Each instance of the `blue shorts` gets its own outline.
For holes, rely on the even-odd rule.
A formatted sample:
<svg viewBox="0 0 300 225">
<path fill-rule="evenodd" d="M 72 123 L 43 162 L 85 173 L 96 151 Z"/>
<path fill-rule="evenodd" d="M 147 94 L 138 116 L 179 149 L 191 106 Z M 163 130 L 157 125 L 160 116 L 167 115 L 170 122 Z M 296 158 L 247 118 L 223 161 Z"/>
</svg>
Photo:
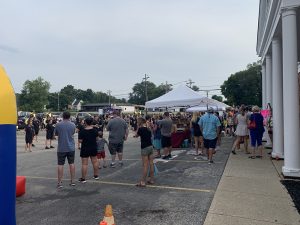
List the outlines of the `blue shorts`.
<svg viewBox="0 0 300 225">
<path fill-rule="evenodd" d="M 159 150 L 162 148 L 161 143 L 161 139 L 153 139 L 153 143 L 154 149 Z"/>
<path fill-rule="evenodd" d="M 251 144 L 252 147 L 260 146 L 262 145 L 262 141 L 263 133 L 252 131 L 250 129 Z"/>
<path fill-rule="evenodd" d="M 215 149 L 216 147 L 217 139 L 219 138 L 216 138 L 212 140 L 206 139 L 204 139 L 204 147 L 207 149 Z"/>
</svg>

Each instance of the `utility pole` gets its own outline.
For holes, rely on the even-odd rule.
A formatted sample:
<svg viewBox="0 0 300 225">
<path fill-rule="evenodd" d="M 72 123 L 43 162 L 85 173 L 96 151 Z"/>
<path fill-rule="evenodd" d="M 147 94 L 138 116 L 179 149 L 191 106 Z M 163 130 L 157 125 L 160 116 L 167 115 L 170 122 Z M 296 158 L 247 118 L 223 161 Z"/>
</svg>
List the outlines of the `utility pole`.
<svg viewBox="0 0 300 225">
<path fill-rule="evenodd" d="M 109 108 L 111 105 L 111 90 L 109 90 L 107 91 L 109 98 Z"/>
<path fill-rule="evenodd" d="M 190 79 L 189 79 L 186 84 L 191 88 L 192 88 L 192 84 L 196 83 L 194 82 Z"/>
<path fill-rule="evenodd" d="M 58 91 L 58 113 L 60 110 L 59 111 L 60 106 L 60 101 L 59 97 L 60 93 Z"/>
<path fill-rule="evenodd" d="M 168 89 L 169 85 L 167 81 L 166 80 L 165 87 L 165 93 L 167 93 L 169 88 Z"/>
<path fill-rule="evenodd" d="M 148 94 L 147 85 L 147 81 L 150 77 L 146 74 L 145 73 L 143 80 L 145 83 L 145 104 L 148 100 Z M 147 116 L 147 110 L 145 107 L 145 112 Z"/>
<path fill-rule="evenodd" d="M 147 81 L 150 77 L 146 74 L 145 74 L 143 79 L 145 87 L 145 102 L 149 101 L 148 100 L 148 94 L 147 85 Z"/>
</svg>

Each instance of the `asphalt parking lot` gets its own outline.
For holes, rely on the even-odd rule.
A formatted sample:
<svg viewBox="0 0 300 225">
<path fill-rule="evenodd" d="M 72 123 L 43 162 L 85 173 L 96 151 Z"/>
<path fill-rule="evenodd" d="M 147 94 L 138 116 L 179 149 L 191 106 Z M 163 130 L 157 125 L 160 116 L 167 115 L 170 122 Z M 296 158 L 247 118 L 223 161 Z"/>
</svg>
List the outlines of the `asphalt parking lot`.
<svg viewBox="0 0 300 225">
<path fill-rule="evenodd" d="M 124 149 L 124 167 L 100 169 L 100 181 L 92 180 L 92 169 L 89 164 L 88 179 L 87 184 L 76 183 L 75 187 L 69 187 L 69 177 L 68 166 L 65 164 L 63 189 L 56 189 L 57 180 L 56 149 L 44 150 L 45 132 L 40 132 L 38 142 L 31 153 L 24 153 L 24 135 L 22 131 L 18 131 L 17 138 L 17 174 L 27 176 L 26 192 L 24 196 L 17 198 L 16 210 L 17 220 L 17 225 L 98 225 L 104 215 L 104 209 L 107 204 L 112 204 L 116 225 L 137 225 L 148 224 L 173 225 L 203 224 L 210 205 L 230 153 L 231 138 L 224 138 L 221 150 L 215 155 L 214 164 L 210 165 L 204 160 L 195 160 L 194 156 L 186 154 L 188 149 L 176 149 L 174 153 L 179 154 L 176 158 L 167 162 L 157 162 L 159 173 L 155 179 L 155 185 L 144 188 L 134 186 L 139 180 L 141 173 L 140 144 L 138 139 L 132 138 L 133 132 L 125 144 Z M 76 179 L 80 177 L 81 166 L 79 152 L 76 151 Z M 107 151 L 107 159 L 111 158 Z M 56 140 L 53 145 L 56 146 Z"/>
</svg>

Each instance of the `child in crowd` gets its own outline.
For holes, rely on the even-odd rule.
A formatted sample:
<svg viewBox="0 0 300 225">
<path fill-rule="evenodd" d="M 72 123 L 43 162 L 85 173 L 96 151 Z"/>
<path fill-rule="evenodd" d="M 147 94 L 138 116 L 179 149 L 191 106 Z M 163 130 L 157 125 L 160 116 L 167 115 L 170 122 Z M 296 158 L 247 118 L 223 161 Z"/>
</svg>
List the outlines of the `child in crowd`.
<svg viewBox="0 0 300 225">
<path fill-rule="evenodd" d="M 85 125 L 84 124 L 84 120 L 83 119 L 79 119 L 78 117 L 78 122 L 76 128 L 76 132 L 79 134 L 80 131 L 84 129 Z M 78 150 L 82 149 L 81 148 L 81 144 L 78 140 L 77 143 Z"/>
<path fill-rule="evenodd" d="M 141 143 L 141 154 L 143 166 L 142 177 L 141 181 L 135 186 L 141 187 L 145 187 L 147 181 L 147 184 L 154 184 L 154 173 L 153 154 L 153 150 L 151 138 L 152 134 L 150 129 L 147 127 L 147 123 L 145 119 L 143 118 L 138 118 L 138 125 L 139 127 L 135 136 L 133 137 L 140 137 Z M 150 167 L 150 179 L 149 181 L 145 180 L 147 179 L 148 170 Z"/>
<path fill-rule="evenodd" d="M 105 144 L 106 144 L 108 148 L 108 143 L 106 139 L 103 138 L 103 132 L 101 131 L 98 132 L 97 149 L 97 156 L 99 167 L 100 170 L 102 168 L 101 165 L 101 158 L 103 161 L 103 168 L 105 168 L 107 167 L 105 157 Z"/>
<path fill-rule="evenodd" d="M 52 119 L 50 119 L 47 124 L 46 127 L 46 137 L 45 146 L 46 144 L 45 149 L 55 148 L 54 147 L 53 145 L 52 147 L 52 140 L 54 137 L 54 131 L 55 127 L 54 127 Z M 50 146 L 49 148 L 48 146 L 48 142 Z"/>
<path fill-rule="evenodd" d="M 161 131 L 159 125 L 157 123 L 158 119 L 156 115 L 153 121 L 153 144 L 154 148 L 156 151 L 157 152 L 155 158 L 161 158 L 161 153 L 160 151 L 162 147 L 161 146 Z"/>
<path fill-rule="evenodd" d="M 33 126 L 31 118 L 30 120 L 29 118 L 28 123 L 25 128 L 25 141 L 26 143 L 25 148 L 25 152 L 30 151 L 28 152 L 32 152 L 31 147 L 32 149 L 32 145 L 33 139 L 35 135 L 34 127 Z"/>
</svg>

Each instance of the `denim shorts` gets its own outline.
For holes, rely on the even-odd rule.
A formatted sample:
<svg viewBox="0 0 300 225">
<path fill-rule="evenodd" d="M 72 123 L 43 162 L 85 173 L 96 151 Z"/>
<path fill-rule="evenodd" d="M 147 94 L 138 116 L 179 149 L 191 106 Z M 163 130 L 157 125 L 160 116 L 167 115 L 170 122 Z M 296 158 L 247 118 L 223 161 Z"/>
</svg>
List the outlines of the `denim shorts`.
<svg viewBox="0 0 300 225">
<path fill-rule="evenodd" d="M 204 139 L 204 147 L 207 149 L 215 149 L 216 147 L 217 139 L 219 138 L 216 138 L 212 140 L 206 139 Z"/>
<path fill-rule="evenodd" d="M 153 147 L 151 146 L 147 146 L 149 147 L 144 147 L 146 148 L 141 149 L 141 155 L 144 156 L 149 156 L 153 154 Z"/>
<path fill-rule="evenodd" d="M 67 157 L 68 163 L 69 164 L 74 164 L 75 155 L 75 151 L 70 151 L 72 152 L 57 152 L 57 155 L 58 165 L 63 165 L 65 164 L 65 160 Z"/>
<path fill-rule="evenodd" d="M 123 151 L 123 142 L 119 143 L 116 144 L 114 143 L 109 143 L 109 150 L 111 155 L 116 155 L 116 153 L 122 153 Z"/>
</svg>

